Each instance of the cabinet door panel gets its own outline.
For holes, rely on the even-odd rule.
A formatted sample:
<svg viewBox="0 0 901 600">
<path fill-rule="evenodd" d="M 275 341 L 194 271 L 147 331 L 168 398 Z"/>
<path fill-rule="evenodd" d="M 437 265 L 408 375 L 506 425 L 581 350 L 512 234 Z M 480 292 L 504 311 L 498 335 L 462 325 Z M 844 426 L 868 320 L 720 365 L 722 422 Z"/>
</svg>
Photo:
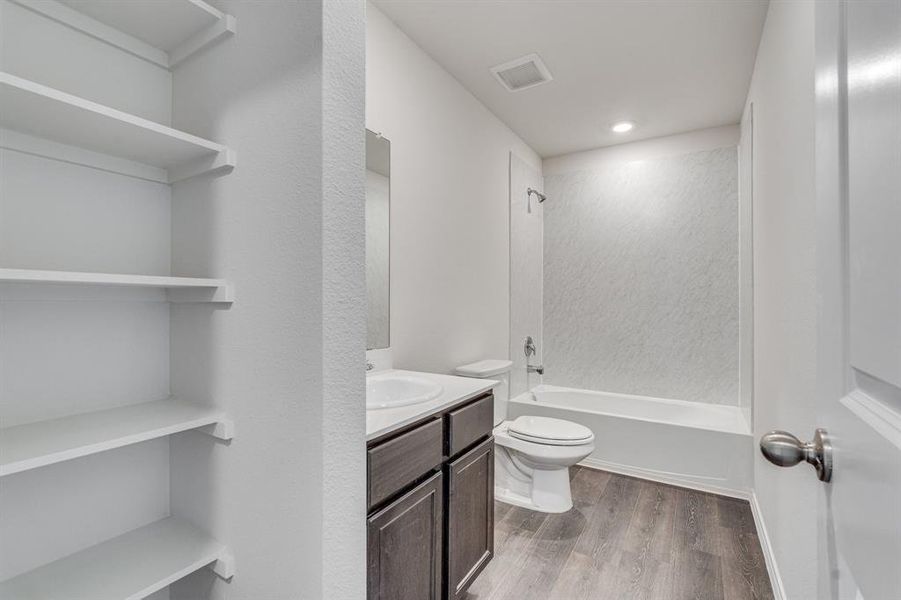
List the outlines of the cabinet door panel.
<svg viewBox="0 0 901 600">
<path fill-rule="evenodd" d="M 463 598 L 467 589 L 493 556 L 494 502 L 494 439 L 490 438 L 448 465 L 448 565 L 447 582 L 449 599 Z"/>
<path fill-rule="evenodd" d="M 441 590 L 443 551 L 443 475 L 438 473 L 372 516 L 368 520 L 368 600 L 441 600 Z"/>
</svg>

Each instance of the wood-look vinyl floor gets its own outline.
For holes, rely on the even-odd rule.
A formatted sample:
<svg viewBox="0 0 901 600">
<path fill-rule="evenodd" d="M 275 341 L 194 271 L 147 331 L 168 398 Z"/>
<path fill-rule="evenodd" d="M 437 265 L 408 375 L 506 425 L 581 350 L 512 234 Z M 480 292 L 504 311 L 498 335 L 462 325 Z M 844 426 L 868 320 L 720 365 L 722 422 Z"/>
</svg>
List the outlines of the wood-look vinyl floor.
<svg viewBox="0 0 901 600">
<path fill-rule="evenodd" d="M 564 514 L 544 514 L 496 502 L 495 557 L 469 589 L 467 600 L 753 600 L 774 598 L 748 502 L 580 467 L 571 469 L 574 509 Z"/>
</svg>

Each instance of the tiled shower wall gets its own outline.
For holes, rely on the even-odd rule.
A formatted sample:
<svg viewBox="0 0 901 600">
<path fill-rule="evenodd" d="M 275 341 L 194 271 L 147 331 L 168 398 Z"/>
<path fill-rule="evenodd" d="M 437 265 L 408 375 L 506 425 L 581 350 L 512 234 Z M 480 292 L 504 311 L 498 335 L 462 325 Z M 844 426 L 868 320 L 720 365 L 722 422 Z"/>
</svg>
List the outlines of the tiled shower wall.
<svg viewBox="0 0 901 600">
<path fill-rule="evenodd" d="M 656 159 L 616 163 L 594 170 L 549 175 L 545 178 L 544 229 L 544 291 L 543 324 L 545 383 L 594 390 L 731 405 L 739 405 L 739 216 L 736 148 L 730 147 Z"/>
</svg>

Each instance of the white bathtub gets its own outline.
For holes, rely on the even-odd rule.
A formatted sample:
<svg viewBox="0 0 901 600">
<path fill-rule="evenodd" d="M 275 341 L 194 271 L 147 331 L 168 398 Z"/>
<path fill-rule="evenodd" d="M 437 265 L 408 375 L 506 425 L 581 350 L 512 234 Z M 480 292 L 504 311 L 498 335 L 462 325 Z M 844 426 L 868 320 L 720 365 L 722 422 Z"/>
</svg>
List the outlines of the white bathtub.
<svg viewBox="0 0 901 600">
<path fill-rule="evenodd" d="M 553 386 L 542 385 L 510 400 L 507 416 L 512 419 L 522 415 L 546 416 L 574 421 L 590 428 L 595 436 L 595 452 L 580 464 L 587 466 L 697 489 L 746 498 L 751 488 L 753 452 L 753 438 L 740 408 L 675 400 L 590 391 Z"/>
</svg>

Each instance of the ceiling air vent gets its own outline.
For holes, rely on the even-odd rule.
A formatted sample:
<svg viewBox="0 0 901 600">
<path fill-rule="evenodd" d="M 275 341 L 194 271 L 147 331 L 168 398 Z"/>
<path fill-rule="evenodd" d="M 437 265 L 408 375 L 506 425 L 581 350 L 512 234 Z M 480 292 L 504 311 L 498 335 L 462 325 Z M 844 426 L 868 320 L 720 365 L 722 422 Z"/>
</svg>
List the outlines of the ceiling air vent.
<svg viewBox="0 0 901 600">
<path fill-rule="evenodd" d="M 519 91 L 548 82 L 553 79 L 549 71 L 537 54 L 531 54 L 491 68 L 491 72 L 506 89 L 511 92 Z"/>
</svg>

